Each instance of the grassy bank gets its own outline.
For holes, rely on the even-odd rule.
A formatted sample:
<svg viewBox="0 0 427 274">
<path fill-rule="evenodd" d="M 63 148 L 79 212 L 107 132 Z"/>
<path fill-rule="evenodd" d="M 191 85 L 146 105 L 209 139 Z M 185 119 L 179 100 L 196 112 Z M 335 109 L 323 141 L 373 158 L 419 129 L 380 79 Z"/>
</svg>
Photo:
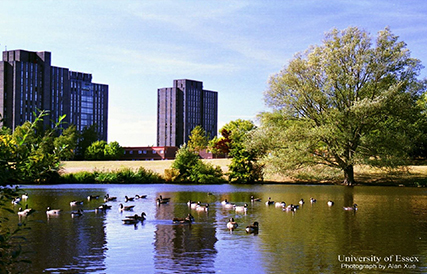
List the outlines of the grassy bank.
<svg viewBox="0 0 427 274">
<path fill-rule="evenodd" d="M 89 171 L 89 172 L 97 170 L 100 171 L 112 171 L 121 169 L 128 168 L 136 170 L 141 167 L 150 170 L 159 174 L 163 175 L 165 169 L 169 169 L 174 160 L 165 160 L 163 161 L 67 161 L 63 162 L 64 172 L 67 173 L 75 173 L 81 171 Z M 203 160 L 217 166 L 220 166 L 223 172 L 227 172 L 230 161 L 229 159 L 211 159 L 207 160 Z"/>
<path fill-rule="evenodd" d="M 393 172 L 383 169 L 376 169 L 363 166 L 357 166 L 355 169 L 355 178 L 357 182 L 361 184 L 378 185 L 401 185 L 412 186 L 427 185 L 427 164 L 423 163 L 424 164 L 406 166 L 405 168 Z M 171 160 L 167 160 L 163 161 L 67 161 L 63 162 L 63 173 L 75 173 L 81 171 L 87 171 L 91 172 L 96 171 L 115 171 L 126 168 L 136 170 L 141 167 L 145 169 L 150 170 L 163 176 L 165 169 L 169 169 L 173 161 Z M 267 182 L 286 183 L 296 183 L 296 182 L 288 178 L 278 175 L 268 175 L 264 178 Z M 203 160 L 214 165 L 220 166 L 223 172 L 227 172 L 230 159 L 212 159 L 210 160 Z"/>
</svg>

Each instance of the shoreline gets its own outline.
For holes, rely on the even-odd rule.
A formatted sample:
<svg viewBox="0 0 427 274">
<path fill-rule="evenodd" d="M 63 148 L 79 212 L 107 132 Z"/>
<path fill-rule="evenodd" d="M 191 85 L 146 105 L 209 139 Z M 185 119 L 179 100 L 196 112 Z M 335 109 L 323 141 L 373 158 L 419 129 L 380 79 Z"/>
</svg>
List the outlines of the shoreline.
<svg viewBox="0 0 427 274">
<path fill-rule="evenodd" d="M 377 169 L 361 166 L 357 167 L 355 173 L 356 183 L 352 186 L 396 186 L 419 187 L 425 187 L 427 184 L 427 166 L 423 163 L 406 166 L 400 170 L 391 172 L 384 169 Z M 126 168 L 136 170 L 141 167 L 163 176 L 165 169 L 169 169 L 174 160 L 161 160 L 157 161 L 65 161 L 61 163 L 62 167 L 61 174 L 77 173 L 83 171 L 91 172 L 98 171 L 108 172 L 115 171 Z M 256 184 L 264 185 L 266 184 L 313 185 L 342 185 L 339 181 L 335 180 L 310 181 L 296 180 L 277 175 L 272 176 L 267 175 L 264 181 Z M 220 166 L 225 174 L 228 170 L 228 166 L 231 160 L 229 159 L 205 159 L 203 161 Z"/>
</svg>

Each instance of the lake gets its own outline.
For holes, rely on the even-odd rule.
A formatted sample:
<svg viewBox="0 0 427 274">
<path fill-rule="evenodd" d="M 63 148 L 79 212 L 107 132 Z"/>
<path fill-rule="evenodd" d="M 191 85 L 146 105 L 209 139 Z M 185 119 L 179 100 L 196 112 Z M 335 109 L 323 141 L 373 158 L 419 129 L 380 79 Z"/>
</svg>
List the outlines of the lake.
<svg viewBox="0 0 427 274">
<path fill-rule="evenodd" d="M 31 229 L 21 233 L 27 239 L 23 244 L 23 250 L 32 252 L 24 256 L 32 261 L 31 265 L 21 264 L 19 269 L 24 273 L 252 273 L 418 273 L 427 273 L 427 188 L 358 186 L 354 187 L 307 185 L 195 185 L 149 184 L 145 185 L 81 185 L 21 186 L 29 195 L 28 201 L 23 200 L 20 205 L 10 206 L 16 211 L 27 204 L 37 212 L 27 217 L 20 217 L 16 214 L 10 216 L 11 226 L 23 220 Z M 302 198 L 306 202 L 294 211 L 285 211 L 280 207 L 265 204 L 269 197 L 275 201 L 297 204 Z M 140 214 L 146 212 L 146 220 L 135 225 L 126 225 L 121 222 L 128 215 Z M 103 203 L 103 197 L 107 194 L 118 197 L 116 201 L 106 203 L 112 206 L 109 211 L 96 213 L 94 209 Z M 186 204 L 190 200 L 210 205 L 208 211 L 197 211 Z M 195 219 L 193 224 L 173 224 L 172 219 L 185 217 L 190 212 Z M 221 204 L 224 199 L 239 206 L 248 204 L 246 211 L 238 212 Z M 259 223 L 259 234 L 246 234 L 245 227 L 255 222 Z M 49 207 L 63 209 L 59 216 L 48 216 L 45 209 Z M 239 226 L 233 231 L 227 230 L 227 221 L 232 217 Z M 135 206 L 131 212 L 119 212 L 119 203 Z M 159 205 L 155 202 L 159 195 L 171 198 L 169 203 Z M 125 202 L 125 195 L 132 197 L 139 195 L 148 195 L 145 199 Z M 83 209 L 83 217 L 72 217 L 70 213 L 79 209 Z M 355 203 L 359 206 L 357 211 L 342 209 Z M 70 206 L 71 200 L 82 200 L 84 205 Z M 87 201 L 87 195 L 99 195 L 100 199 Z M 251 195 L 261 198 L 261 202 L 251 202 Z M 326 205 L 329 200 L 335 201 L 333 206 Z M 316 198 L 316 203 L 310 203 L 310 197 Z"/>
</svg>

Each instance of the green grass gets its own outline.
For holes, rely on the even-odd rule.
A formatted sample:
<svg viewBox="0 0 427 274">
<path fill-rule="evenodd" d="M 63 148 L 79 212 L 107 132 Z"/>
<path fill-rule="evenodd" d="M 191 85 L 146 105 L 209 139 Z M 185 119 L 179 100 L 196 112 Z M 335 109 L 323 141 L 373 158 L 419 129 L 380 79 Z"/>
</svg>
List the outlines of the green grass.
<svg viewBox="0 0 427 274">
<path fill-rule="evenodd" d="M 136 170 L 141 167 L 150 170 L 159 174 L 163 175 L 165 169 L 169 169 L 174 160 L 165 160 L 163 161 L 66 161 L 62 162 L 63 166 L 63 173 L 75 173 L 81 171 L 114 171 L 126 168 Z M 211 159 L 207 160 L 202 160 L 212 164 L 220 166 L 223 172 L 227 172 L 230 161 L 229 159 Z"/>
<path fill-rule="evenodd" d="M 418 186 L 423 186 L 427 185 L 427 165 L 423 163 L 419 165 L 411 165 L 401 169 L 392 171 L 384 169 L 377 169 L 364 166 L 359 166 L 355 167 L 355 178 L 357 182 L 361 184 L 378 185 L 395 185 Z M 163 161 L 67 161 L 63 162 L 63 173 L 76 173 L 82 171 L 94 172 L 95 171 L 109 172 L 125 169 L 130 169 L 136 171 L 141 167 L 147 170 L 153 171 L 163 177 L 165 169 L 169 169 L 174 160 L 165 160 Z M 275 175 L 268 175 L 264 178 L 266 182 L 286 183 L 296 183 L 295 180 L 277 174 Z M 224 173 L 228 171 L 228 166 L 231 159 L 211 159 L 203 161 L 220 166 Z M 338 180 L 332 183 L 339 183 Z"/>
</svg>

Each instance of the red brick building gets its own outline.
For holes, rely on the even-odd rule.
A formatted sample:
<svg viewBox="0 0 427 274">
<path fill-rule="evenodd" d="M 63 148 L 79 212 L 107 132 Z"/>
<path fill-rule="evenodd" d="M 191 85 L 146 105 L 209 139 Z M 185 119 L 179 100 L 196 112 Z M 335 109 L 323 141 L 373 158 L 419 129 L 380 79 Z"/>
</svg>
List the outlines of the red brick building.
<svg viewBox="0 0 427 274">
<path fill-rule="evenodd" d="M 124 147 L 124 155 L 122 156 L 122 160 L 166 160 L 175 159 L 175 157 L 178 147 L 162 146 L 155 147 Z"/>
</svg>

